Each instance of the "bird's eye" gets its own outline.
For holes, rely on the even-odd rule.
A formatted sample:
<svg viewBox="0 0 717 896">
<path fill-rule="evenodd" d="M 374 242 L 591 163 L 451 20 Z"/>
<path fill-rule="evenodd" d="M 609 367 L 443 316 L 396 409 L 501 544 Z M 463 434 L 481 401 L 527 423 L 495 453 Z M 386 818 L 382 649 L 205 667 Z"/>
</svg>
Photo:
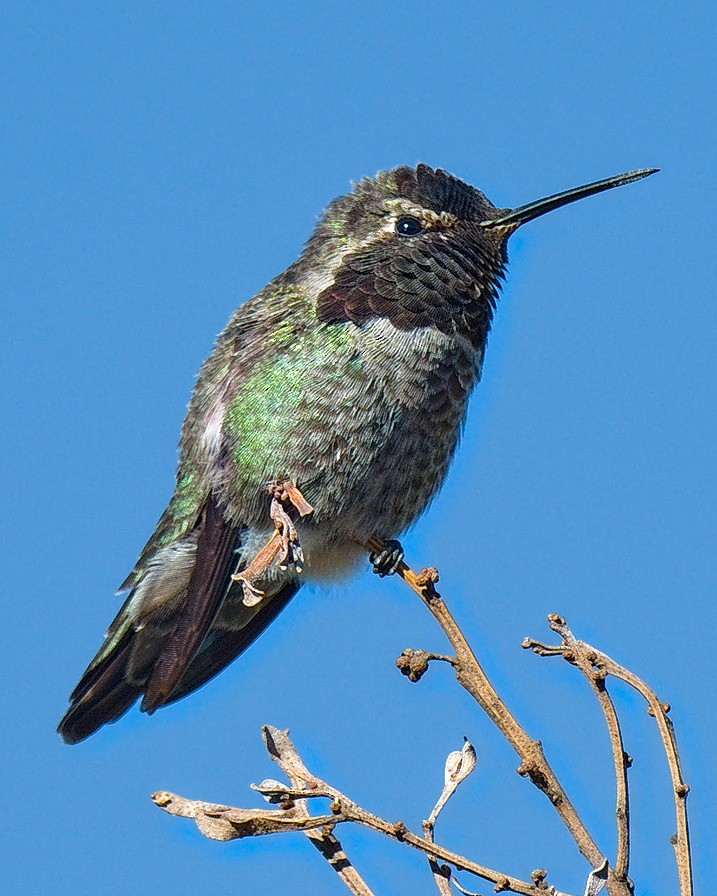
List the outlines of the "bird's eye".
<svg viewBox="0 0 717 896">
<path fill-rule="evenodd" d="M 412 216 L 401 216 L 396 222 L 395 229 L 397 234 L 404 236 L 411 236 L 416 235 L 422 232 L 424 228 L 420 220 Z"/>
</svg>

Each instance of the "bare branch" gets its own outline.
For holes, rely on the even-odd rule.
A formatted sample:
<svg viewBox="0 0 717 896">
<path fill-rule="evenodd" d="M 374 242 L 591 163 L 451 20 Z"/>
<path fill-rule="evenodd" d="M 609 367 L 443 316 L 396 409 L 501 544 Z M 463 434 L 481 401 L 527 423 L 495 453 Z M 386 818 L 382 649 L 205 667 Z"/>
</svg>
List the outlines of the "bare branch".
<svg viewBox="0 0 717 896">
<path fill-rule="evenodd" d="M 345 854 L 340 842 L 333 833 L 320 829 L 318 830 L 305 831 L 306 835 L 321 854 L 329 863 L 349 890 L 356 896 L 374 896 L 373 891 L 368 886 Z"/>
<path fill-rule="evenodd" d="M 223 805 L 192 800 L 163 791 L 151 795 L 155 804 L 171 814 L 193 819 L 201 832 L 212 839 L 227 840 L 286 831 L 318 832 L 327 837 L 333 834 L 334 826 L 347 821 L 356 822 L 425 853 L 436 861 L 440 859 L 457 869 L 467 871 L 493 883 L 495 891 L 505 890 L 528 896 L 545 896 L 545 889 L 477 863 L 410 831 L 402 821 L 391 822 L 365 810 L 343 793 L 309 772 L 286 733 L 272 726 L 263 726 L 264 739 L 270 756 L 277 761 L 291 779 L 291 786 L 285 789 L 276 780 L 254 787 L 272 800 L 283 800 L 278 809 L 269 810 L 236 808 Z M 323 797 L 331 800 L 330 815 L 310 816 L 305 800 L 300 807 L 294 799 L 299 792 L 304 797 Z M 353 892 L 371 894 L 368 888 Z M 325 850 L 317 846 L 324 855 Z"/>
<path fill-rule="evenodd" d="M 641 679 L 629 670 L 617 663 L 605 653 L 575 638 L 563 618 L 556 614 L 551 614 L 548 618 L 551 628 L 563 638 L 563 646 L 548 646 L 527 638 L 523 645 L 542 655 L 561 655 L 568 661 L 582 668 L 581 662 L 587 663 L 592 675 L 599 674 L 603 681 L 607 675 L 612 675 L 628 684 L 643 696 L 648 705 L 648 713 L 655 718 L 666 755 L 673 787 L 677 832 L 671 839 L 675 852 L 681 896 L 692 896 L 692 884 L 691 857 L 686 801 L 689 788 L 683 779 L 673 724 L 667 714 L 670 708 L 668 704 L 660 701 L 654 691 Z M 631 760 L 623 753 L 625 767 L 629 766 Z M 614 755 L 617 742 L 611 732 Z"/>
<path fill-rule="evenodd" d="M 691 862 L 686 809 L 687 786 L 683 780 L 673 727 L 667 715 L 669 709 L 640 678 L 585 642 L 576 639 L 561 616 L 549 615 L 550 628 L 562 637 L 562 645 L 548 645 L 526 637 L 522 646 L 544 656 L 561 656 L 582 671 L 598 699 L 606 721 L 612 750 L 616 782 L 617 857 L 612 867 L 587 830 L 546 759 L 540 741 L 532 739 L 517 722 L 491 684 L 466 639 L 434 586 L 439 577 L 436 568 L 427 568 L 417 575 L 401 560 L 395 570 L 419 596 L 444 631 L 455 652 L 452 656 L 407 648 L 396 664 L 411 681 L 419 681 L 433 660 L 451 664 L 458 682 L 469 692 L 520 756 L 519 774 L 528 777 L 549 799 L 591 867 L 583 896 L 595 896 L 605 886 L 609 896 L 632 896 L 634 886 L 628 876 L 630 845 L 627 771 L 632 761 L 625 751 L 618 716 L 604 682 L 609 674 L 621 679 L 642 694 L 657 722 L 672 777 L 678 830 L 673 839 L 682 896 L 692 895 Z M 437 819 L 456 787 L 476 767 L 475 749 L 466 741 L 461 751 L 454 751 L 447 757 L 443 789 L 423 827 L 423 837 L 411 832 L 402 821 L 390 822 L 370 812 L 308 770 L 286 732 L 271 726 L 262 726 L 264 741 L 271 758 L 282 768 L 290 783 L 269 779 L 251 787 L 276 807 L 271 809 L 246 809 L 188 799 L 163 791 L 152 794 L 156 804 L 171 814 L 192 818 L 203 835 L 220 841 L 291 831 L 302 831 L 330 864 L 354 896 L 373 896 L 372 891 L 350 862 L 333 830 L 344 821 L 361 824 L 424 853 L 440 896 L 451 895 L 451 884 L 468 896 L 474 896 L 454 877 L 452 869 L 469 872 L 493 884 L 494 892 L 504 890 L 528 896 L 566 896 L 548 884 L 545 869 L 533 870 L 530 883 L 493 870 L 435 843 L 434 830 Z M 274 496 L 276 539 L 282 538 L 281 559 L 301 560 L 293 521 L 279 501 L 292 504 L 294 510 L 310 512 L 299 491 L 289 494 L 284 485 Z M 311 799 L 329 800 L 329 811 L 314 816 L 309 809 Z M 367 546 L 379 554 L 385 546 L 375 538 Z M 274 542 L 265 546 L 273 561 L 279 550 Z"/>
<path fill-rule="evenodd" d="M 451 881 L 456 881 L 452 877 L 452 873 L 449 866 L 439 864 L 434 857 L 429 855 L 428 858 L 429 866 L 435 883 L 440 896 L 452 896 Z"/>
<path fill-rule="evenodd" d="M 451 752 L 447 758 L 444 771 L 444 784 L 443 789 L 428 819 L 423 821 L 422 826 L 424 836 L 429 842 L 434 842 L 434 830 L 437 819 L 444 806 L 462 781 L 472 772 L 476 765 L 476 756 L 475 749 L 465 737 L 464 744 L 461 750 Z M 439 892 L 442 896 L 451 896 L 450 882 L 451 878 L 451 869 L 447 866 L 438 864 L 434 856 L 428 856 L 429 865 Z"/>
<path fill-rule="evenodd" d="M 315 795 L 311 789 L 315 782 L 303 763 L 288 736 L 288 732 L 263 725 L 262 732 L 265 744 L 270 755 L 280 766 L 291 782 L 296 797 L 293 801 L 293 809 L 288 794 L 284 809 L 286 813 L 295 813 L 300 816 L 309 814 L 306 797 Z M 351 893 L 355 896 L 375 896 L 348 858 L 340 842 L 333 832 L 333 824 L 327 824 L 318 828 L 306 829 L 304 833 L 313 845 L 329 863 Z M 265 793 L 272 784 L 280 786 L 279 782 L 265 782 L 258 787 Z"/>
<path fill-rule="evenodd" d="M 466 888 L 454 877 L 451 882 L 464 896 L 481 896 L 481 894 L 476 892 L 471 891 Z"/>
<path fill-rule="evenodd" d="M 155 804 L 170 814 L 193 819 L 202 833 L 212 839 L 224 841 L 287 831 L 301 831 L 332 824 L 335 820 L 333 815 L 313 816 L 307 814 L 301 815 L 280 810 L 245 809 L 188 799 L 166 791 L 159 791 L 151 795 Z"/>
<path fill-rule="evenodd" d="M 534 870 L 531 874 L 531 879 L 538 889 L 546 896 L 566 896 L 554 887 L 547 884 L 547 873 L 545 869 L 540 868 Z M 481 894 L 470 891 L 462 885 L 458 879 L 454 877 L 451 880 L 452 884 L 465 896 L 481 896 Z M 608 867 L 606 862 L 604 867 Z"/>
<path fill-rule="evenodd" d="M 432 567 L 424 568 L 418 576 L 405 562 L 400 562 L 396 571 L 420 598 L 442 628 L 455 651 L 454 667 L 457 681 L 470 693 L 520 756 L 519 774 L 528 777 L 551 801 L 580 850 L 593 869 L 600 868 L 606 859 L 586 828 L 546 759 L 541 742 L 530 737 L 513 716 L 490 682 L 444 601 L 435 588 L 439 573 Z M 610 869 L 608 892 L 613 896 L 631 896 L 631 889 L 628 883 L 617 878 L 613 869 Z M 371 539 L 367 545 L 368 550 L 375 552 L 383 550 L 383 543 L 378 539 Z"/>
<path fill-rule="evenodd" d="M 569 662 L 577 666 L 584 675 L 597 698 L 605 718 L 612 750 L 616 787 L 616 806 L 617 852 L 614 868 L 616 877 L 621 880 L 627 880 L 629 864 L 630 831 L 629 822 L 629 799 L 627 771 L 632 761 L 625 750 L 618 718 L 614 705 L 605 686 L 606 673 L 604 669 L 595 665 L 596 652 L 583 642 L 577 641 L 565 625 L 563 635 L 564 645 L 554 648 L 528 638 L 524 639 L 522 646 L 533 650 L 543 656 L 560 655 Z M 557 631 L 554 625 L 559 618 L 554 613 L 548 617 L 552 628 Z"/>
</svg>

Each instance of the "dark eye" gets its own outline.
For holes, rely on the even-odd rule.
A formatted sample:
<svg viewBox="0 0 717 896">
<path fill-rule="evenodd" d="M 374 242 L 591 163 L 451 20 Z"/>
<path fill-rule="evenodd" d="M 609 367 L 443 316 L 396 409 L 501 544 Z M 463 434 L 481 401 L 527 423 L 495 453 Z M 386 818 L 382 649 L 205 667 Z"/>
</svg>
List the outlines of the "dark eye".
<svg viewBox="0 0 717 896">
<path fill-rule="evenodd" d="M 412 216 L 402 216 L 396 221 L 395 230 L 399 235 L 408 236 L 416 235 L 422 232 L 424 228 L 420 220 Z"/>
</svg>

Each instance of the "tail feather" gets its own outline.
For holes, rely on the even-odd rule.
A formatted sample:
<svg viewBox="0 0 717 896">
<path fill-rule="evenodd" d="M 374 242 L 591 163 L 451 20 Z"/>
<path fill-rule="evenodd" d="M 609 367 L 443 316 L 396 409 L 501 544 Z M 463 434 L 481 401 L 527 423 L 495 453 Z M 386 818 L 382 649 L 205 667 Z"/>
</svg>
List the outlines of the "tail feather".
<svg viewBox="0 0 717 896">
<path fill-rule="evenodd" d="M 108 664 L 113 663 L 117 654 L 126 648 L 131 626 L 130 619 L 127 611 L 132 595 L 130 595 L 121 608 L 107 632 L 102 646 L 85 671 L 70 696 L 70 703 L 75 704 L 86 694 L 107 668 Z"/>
<path fill-rule="evenodd" d="M 127 670 L 132 654 L 132 632 L 128 630 L 112 652 L 97 665 L 89 668 L 71 695 L 71 706 L 59 724 L 58 731 L 66 743 L 77 743 L 90 735 L 102 725 L 116 720 L 124 714 L 138 698 L 142 689 L 129 681 Z"/>
</svg>

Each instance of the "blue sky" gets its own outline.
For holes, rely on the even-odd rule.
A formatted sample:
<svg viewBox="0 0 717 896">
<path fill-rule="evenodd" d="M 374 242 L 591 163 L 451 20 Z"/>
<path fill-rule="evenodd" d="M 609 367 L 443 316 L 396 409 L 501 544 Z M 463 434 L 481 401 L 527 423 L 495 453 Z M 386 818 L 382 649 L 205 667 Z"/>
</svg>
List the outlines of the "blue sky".
<svg viewBox="0 0 717 896">
<path fill-rule="evenodd" d="M 303 592 L 244 658 L 203 691 L 149 719 L 135 711 L 80 746 L 67 748 L 53 732 L 71 689 L 119 604 L 115 594 L 171 492 L 179 428 L 195 372 L 233 309 L 295 258 L 324 205 L 357 178 L 395 164 L 425 162 L 446 167 L 506 207 L 632 167 L 661 166 L 660 175 L 556 212 L 525 228 L 511 242 L 511 267 L 463 442 L 446 488 L 404 542 L 411 562 L 439 566 L 442 590 L 510 706 L 544 748 L 602 847 L 613 850 L 611 759 L 597 706 L 577 671 L 519 650 L 523 635 L 546 636 L 545 615 L 558 609 L 577 632 L 646 678 L 672 706 L 687 777 L 698 889 L 712 879 L 716 795 L 714 778 L 715 396 L 715 11 L 706 3 L 501 4 L 476 2 L 390 4 L 90 3 L 60 4 L 6 3 L 0 50 L 2 87 L 3 453 L 3 804 L 6 892 L 181 894 L 279 889 L 319 896 L 343 892 L 332 872 L 300 835 L 220 846 L 154 808 L 147 797 L 157 788 L 241 806 L 257 804 L 247 784 L 275 774 L 260 745 L 260 724 L 288 727 L 310 766 L 371 810 L 419 829 L 441 787 L 445 756 L 469 736 L 479 753 L 478 769 L 444 811 L 436 839 L 521 878 L 543 865 L 558 888 L 579 893 L 587 871 L 545 799 L 514 773 L 516 758 L 441 667 L 413 686 L 396 672 L 393 659 L 407 646 L 444 650 L 443 636 L 404 585 L 364 573 L 345 585 Z M 634 876 L 642 893 L 675 893 L 670 786 L 653 724 L 634 695 L 616 688 L 633 766 Z M 378 895 L 432 887 L 422 859 L 367 832 L 344 830 L 344 846 Z"/>
</svg>

